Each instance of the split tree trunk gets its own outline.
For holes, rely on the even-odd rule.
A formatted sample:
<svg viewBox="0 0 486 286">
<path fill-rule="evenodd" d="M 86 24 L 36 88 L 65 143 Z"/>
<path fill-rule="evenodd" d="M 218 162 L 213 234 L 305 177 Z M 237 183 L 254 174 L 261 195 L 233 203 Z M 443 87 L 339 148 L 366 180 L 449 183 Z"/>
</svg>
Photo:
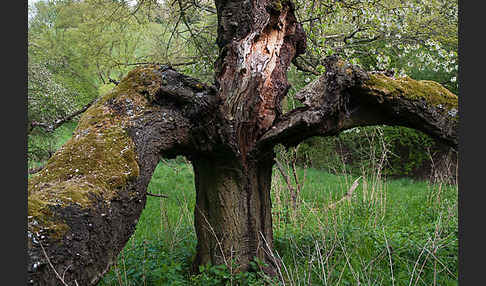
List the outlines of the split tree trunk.
<svg viewBox="0 0 486 286">
<path fill-rule="evenodd" d="M 271 275 L 278 273 L 278 262 L 273 255 L 273 244 L 270 191 L 272 167 L 274 163 L 273 147 L 280 143 L 291 147 L 311 136 L 332 136 L 352 127 L 381 124 L 400 125 L 419 129 L 451 146 L 457 146 L 457 97 L 435 83 L 373 75 L 333 57 L 326 58 L 326 73 L 301 91 L 298 96 L 305 105 L 282 116 L 279 104 L 289 89 L 286 72 L 293 58 L 305 50 L 305 36 L 295 17 L 292 2 L 285 0 L 246 0 L 242 1 L 216 1 L 218 16 L 218 44 L 221 52 L 216 65 L 216 87 L 210 87 L 165 67 L 150 66 L 134 70 L 108 95 L 88 109 L 81 119 L 72 139 L 53 156 L 43 170 L 29 179 L 28 266 L 30 285 L 57 285 L 61 280 L 68 285 L 95 285 L 109 268 L 133 232 L 137 220 L 145 204 L 146 189 L 153 171 L 160 157 L 187 156 L 194 166 L 196 190 L 195 227 L 198 239 L 195 269 L 204 264 L 226 264 L 231 268 L 235 261 L 236 271 L 247 270 L 251 261 L 257 258 L 269 265 L 262 270 Z"/>
<path fill-rule="evenodd" d="M 192 160 L 194 166 L 197 196 L 195 212 L 195 224 L 198 241 L 195 267 L 205 264 L 225 264 L 232 269 L 234 262 L 238 270 L 248 270 L 250 262 L 256 258 L 268 265 L 262 269 L 270 275 L 276 275 L 278 262 L 272 253 L 273 243 L 270 193 L 272 169 L 274 162 L 273 146 L 269 148 L 256 148 L 257 139 L 281 116 L 281 102 L 290 87 L 287 81 L 286 72 L 293 58 L 305 50 L 305 35 L 294 14 L 294 7 L 291 1 L 257 0 L 248 1 L 216 1 L 218 16 L 218 45 L 220 49 L 220 55 L 216 64 L 216 86 L 222 103 L 220 107 L 221 119 L 225 124 L 225 151 L 219 150 L 206 157 L 200 156 Z"/>
</svg>

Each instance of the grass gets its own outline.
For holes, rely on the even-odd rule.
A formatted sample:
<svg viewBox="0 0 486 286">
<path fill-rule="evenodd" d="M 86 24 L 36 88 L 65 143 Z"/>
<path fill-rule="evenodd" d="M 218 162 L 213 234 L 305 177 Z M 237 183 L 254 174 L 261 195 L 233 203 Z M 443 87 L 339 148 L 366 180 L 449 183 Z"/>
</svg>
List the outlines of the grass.
<svg viewBox="0 0 486 286">
<path fill-rule="evenodd" d="M 135 234 L 131 238 L 120 255 L 117 263 L 98 285 L 188 285 L 183 282 L 189 280 L 188 271 L 195 250 L 196 240 L 193 224 L 193 211 L 195 203 L 195 195 L 192 165 L 171 161 L 164 163 L 160 163 L 157 167 L 148 188 L 148 192 L 156 194 L 164 194 L 169 196 L 168 198 L 148 197 L 145 209 L 140 217 Z"/>
<path fill-rule="evenodd" d="M 287 187 L 277 171 L 275 170 L 272 191 L 275 246 L 276 251 L 283 261 L 282 273 L 284 285 L 457 285 L 457 252 L 458 248 L 457 229 L 457 187 L 404 179 L 388 181 L 364 174 L 352 196 L 330 208 L 331 203 L 342 199 L 357 176 L 335 175 L 318 170 L 308 168 L 298 170 L 299 177 L 306 176 L 297 209 L 291 209 Z M 147 205 L 138 223 L 136 232 L 120 255 L 116 265 L 105 276 L 100 285 L 200 285 L 198 280 L 189 275 L 189 267 L 195 251 L 196 240 L 193 224 L 193 210 L 195 202 L 192 167 L 180 161 L 172 161 L 159 164 L 149 185 L 149 192 L 167 194 L 169 198 L 148 197 Z M 203 285 L 225 285 L 215 281 L 218 275 L 212 274 L 213 283 Z M 243 285 L 260 285 L 255 281 Z"/>
</svg>

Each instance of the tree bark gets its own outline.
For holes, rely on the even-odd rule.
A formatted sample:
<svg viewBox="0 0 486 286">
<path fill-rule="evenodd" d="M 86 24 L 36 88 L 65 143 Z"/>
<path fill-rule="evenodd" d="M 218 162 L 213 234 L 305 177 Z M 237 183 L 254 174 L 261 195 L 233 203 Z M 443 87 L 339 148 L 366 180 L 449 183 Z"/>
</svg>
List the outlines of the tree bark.
<svg viewBox="0 0 486 286">
<path fill-rule="evenodd" d="M 218 45 L 220 49 L 220 54 L 216 64 L 216 84 L 222 103 L 220 110 L 223 117 L 227 122 L 232 134 L 230 140 L 234 152 L 240 155 L 244 163 L 247 154 L 251 153 L 259 136 L 271 127 L 273 123 L 281 114 L 281 108 L 280 104 L 290 86 L 287 80 L 286 72 L 293 58 L 305 50 L 305 35 L 301 26 L 297 21 L 294 14 L 294 7 L 291 1 L 251 0 L 253 1 L 215 1 L 218 12 Z"/>
<path fill-rule="evenodd" d="M 273 151 L 262 155 L 257 159 L 248 159 L 243 167 L 242 162 L 231 155 L 227 156 L 217 154 L 207 157 L 199 157 L 193 160 L 196 190 L 195 227 L 198 239 L 197 254 L 194 264 L 196 272 L 198 265 L 213 264 L 211 265 L 225 264 L 236 272 L 248 270 L 249 262 L 257 258 L 269 266 L 262 269 L 270 275 L 275 275 L 276 259 L 272 256 L 273 242 L 270 192 L 272 167 L 274 156 Z"/>
<path fill-rule="evenodd" d="M 237 271 L 249 269 L 249 262 L 257 258 L 268 265 L 262 269 L 270 275 L 276 275 L 278 262 L 272 255 L 273 236 L 272 231 L 270 191 L 272 167 L 274 163 L 273 146 L 269 148 L 255 148 L 257 140 L 281 115 L 280 103 L 290 87 L 286 77 L 286 72 L 293 58 L 305 50 L 305 35 L 294 14 L 294 7 L 291 1 L 252 0 L 254 1 L 216 1 L 218 16 L 218 43 L 220 54 L 216 64 L 216 86 L 221 103 L 219 109 L 224 127 L 224 150 L 217 150 L 209 156 L 200 156 L 192 160 L 194 166 L 197 195 L 195 214 L 195 225 L 198 238 L 197 254 L 194 267 L 205 264 L 224 264 L 233 268 L 232 262 L 236 263 Z"/>
<path fill-rule="evenodd" d="M 388 77 L 382 74 L 369 73 L 356 66 L 347 63 L 336 57 L 332 56 L 325 59 L 325 73 L 296 94 L 296 98 L 300 100 L 305 106 L 292 110 L 283 116 L 264 134 L 260 137 L 257 146 L 262 147 L 281 143 L 287 146 L 292 146 L 296 145 L 306 138 L 314 136 L 333 136 L 347 129 L 361 126 L 378 125 L 393 125 L 409 127 L 419 130 L 450 147 L 458 148 L 458 126 L 459 118 L 457 97 L 438 83 L 430 81 L 417 81 L 407 77 L 399 78 Z"/>
</svg>

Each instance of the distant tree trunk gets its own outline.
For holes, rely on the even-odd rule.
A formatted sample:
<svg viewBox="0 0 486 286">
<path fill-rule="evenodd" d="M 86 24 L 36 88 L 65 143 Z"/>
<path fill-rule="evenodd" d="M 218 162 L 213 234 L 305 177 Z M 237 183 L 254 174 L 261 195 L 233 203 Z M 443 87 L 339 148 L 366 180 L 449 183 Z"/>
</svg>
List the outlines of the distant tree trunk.
<svg viewBox="0 0 486 286">
<path fill-rule="evenodd" d="M 258 258 L 269 265 L 262 270 L 271 275 L 277 274 L 279 261 L 273 256 L 273 244 L 270 191 L 275 144 L 294 146 L 310 136 L 333 136 L 352 127 L 381 124 L 400 125 L 418 129 L 451 146 L 457 146 L 457 97 L 436 83 L 405 78 L 399 79 L 368 73 L 335 57 L 324 58 L 326 72 L 296 95 L 305 105 L 282 115 L 280 104 L 290 86 L 287 81 L 286 72 L 293 58 L 305 50 L 305 34 L 295 18 L 292 1 L 246 0 L 242 1 L 216 1 L 220 55 L 216 64 L 216 87 L 208 86 L 166 67 L 153 65 L 135 69 L 122 79 L 113 91 L 89 108 L 83 115 L 71 139 L 48 162 L 44 169 L 29 179 L 28 261 L 29 281 L 35 285 L 56 285 L 62 280 L 67 285 L 95 285 L 109 268 L 134 230 L 136 222 L 145 204 L 146 189 L 155 166 L 161 157 L 185 156 L 193 163 L 196 189 L 195 226 L 198 241 L 194 268 L 206 264 L 236 264 L 236 271 L 247 270 L 252 260 Z"/>
</svg>

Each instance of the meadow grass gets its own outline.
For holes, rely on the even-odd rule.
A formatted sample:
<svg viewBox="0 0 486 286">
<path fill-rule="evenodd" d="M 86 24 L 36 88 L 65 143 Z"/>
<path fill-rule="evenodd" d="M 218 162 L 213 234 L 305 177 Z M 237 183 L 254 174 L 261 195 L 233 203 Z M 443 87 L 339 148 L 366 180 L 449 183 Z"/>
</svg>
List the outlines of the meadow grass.
<svg viewBox="0 0 486 286">
<path fill-rule="evenodd" d="M 302 179 L 302 189 L 297 207 L 292 209 L 286 184 L 275 169 L 272 190 L 274 235 L 276 256 L 282 258 L 281 281 L 274 285 L 457 285 L 457 187 L 453 185 L 435 184 L 407 179 L 389 180 L 364 174 L 360 177 L 348 175 L 336 175 L 310 168 L 298 168 L 298 174 Z M 201 276 L 189 275 L 190 264 L 195 252 L 196 238 L 193 225 L 193 212 L 195 201 L 192 166 L 179 160 L 162 162 L 158 165 L 148 188 L 148 192 L 166 194 L 168 198 L 148 197 L 146 207 L 141 216 L 135 233 L 120 255 L 118 261 L 106 275 L 100 285 L 230 285 L 229 279 L 217 279 L 227 273 L 223 271 L 211 273 L 205 276 L 205 283 L 201 283 Z M 351 196 L 345 196 L 351 185 L 357 178 L 358 186 Z M 258 279 L 252 281 L 234 285 L 263 285 Z"/>
</svg>

